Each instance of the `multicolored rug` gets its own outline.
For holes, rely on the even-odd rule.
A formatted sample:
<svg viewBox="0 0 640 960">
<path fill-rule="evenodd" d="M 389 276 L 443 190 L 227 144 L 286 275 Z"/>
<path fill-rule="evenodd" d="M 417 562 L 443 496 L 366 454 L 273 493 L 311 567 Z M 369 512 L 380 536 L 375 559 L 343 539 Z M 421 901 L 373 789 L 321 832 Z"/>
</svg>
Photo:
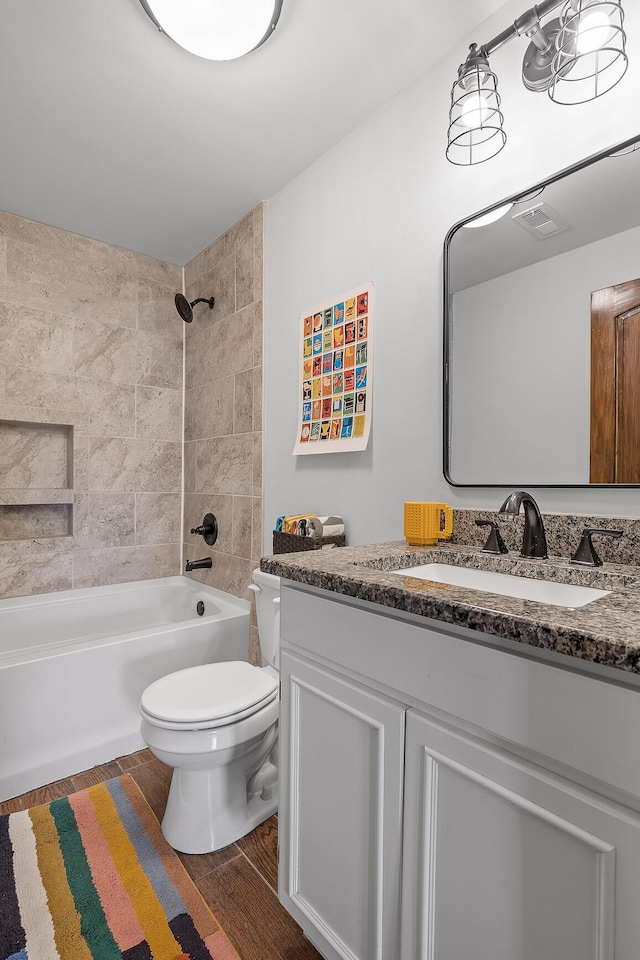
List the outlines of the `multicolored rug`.
<svg viewBox="0 0 640 960">
<path fill-rule="evenodd" d="M 0 960 L 227 960 L 240 959 L 161 832 L 160 827 L 133 779 L 126 775 L 43 805 L 0 817 Z"/>
</svg>

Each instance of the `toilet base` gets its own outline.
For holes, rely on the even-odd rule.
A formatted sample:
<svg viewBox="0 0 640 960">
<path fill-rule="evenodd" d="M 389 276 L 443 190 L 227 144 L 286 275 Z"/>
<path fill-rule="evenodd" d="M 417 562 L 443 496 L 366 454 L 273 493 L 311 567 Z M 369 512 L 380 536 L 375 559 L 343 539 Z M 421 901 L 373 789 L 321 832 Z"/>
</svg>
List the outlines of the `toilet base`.
<svg viewBox="0 0 640 960">
<path fill-rule="evenodd" d="M 242 760 L 207 769 L 178 767 L 174 769 L 166 808 L 162 823 L 162 833 L 169 844 L 178 851 L 189 854 L 200 854 L 212 852 L 235 842 L 277 812 L 278 802 L 277 737 L 274 729 L 260 743 L 259 752 L 264 761 L 259 766 L 246 764 L 246 755 Z"/>
</svg>

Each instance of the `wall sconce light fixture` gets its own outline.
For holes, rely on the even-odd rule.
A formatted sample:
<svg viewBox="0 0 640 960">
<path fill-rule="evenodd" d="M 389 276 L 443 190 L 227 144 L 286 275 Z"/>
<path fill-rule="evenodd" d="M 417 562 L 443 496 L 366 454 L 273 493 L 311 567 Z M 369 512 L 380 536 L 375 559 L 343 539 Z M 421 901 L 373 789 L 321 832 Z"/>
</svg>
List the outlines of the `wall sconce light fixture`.
<svg viewBox="0 0 640 960">
<path fill-rule="evenodd" d="M 584 103 L 603 95 L 620 81 L 627 69 L 628 59 L 625 51 L 626 37 L 623 27 L 624 14 L 621 0 L 545 0 L 519 17 L 511 26 L 482 46 L 472 44 L 465 62 L 459 66 L 457 79 L 452 88 L 446 158 L 457 165 L 474 165 L 495 156 L 504 146 L 506 142 L 496 76 L 489 67 L 489 57 L 514 37 L 525 35 L 530 41 L 523 60 L 522 77 L 525 88 L 537 92 L 545 91 L 554 102 L 564 104 Z M 560 17 L 542 25 L 541 20 L 560 6 Z"/>
<path fill-rule="evenodd" d="M 503 128 L 504 117 L 500 109 L 500 97 L 497 91 L 497 76 L 490 70 L 487 57 L 482 51 L 478 51 L 476 44 L 472 44 L 466 62 L 459 67 L 458 78 L 452 89 L 449 122 L 447 157 L 454 164 L 476 164 L 495 156 L 506 144 L 506 134 Z"/>
<path fill-rule="evenodd" d="M 208 0 L 204 3 L 200 0 L 140 0 L 142 7 L 158 29 L 164 34 L 188 51 L 205 59 L 221 61 L 239 58 L 260 46 L 271 36 L 277 24 L 281 11 L 283 0 Z"/>
</svg>

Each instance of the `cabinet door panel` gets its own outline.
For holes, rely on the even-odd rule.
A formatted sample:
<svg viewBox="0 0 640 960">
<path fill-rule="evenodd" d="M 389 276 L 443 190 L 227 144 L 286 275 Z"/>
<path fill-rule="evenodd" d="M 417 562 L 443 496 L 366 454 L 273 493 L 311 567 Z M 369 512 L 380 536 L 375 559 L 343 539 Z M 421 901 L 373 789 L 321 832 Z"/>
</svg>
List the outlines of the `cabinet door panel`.
<svg viewBox="0 0 640 960">
<path fill-rule="evenodd" d="M 568 958 L 636 960 L 639 930 L 634 903 L 640 877 L 640 822 L 638 816 L 520 760 L 410 712 L 407 719 L 402 957 L 408 960 L 448 960 L 471 957 L 475 960 L 564 960 Z"/>
<path fill-rule="evenodd" d="M 396 957 L 398 938 L 404 709 L 352 683 L 283 653 L 281 668 L 283 678 L 282 731 L 283 768 L 289 761 L 290 771 L 281 786 L 281 831 L 282 825 L 280 899 L 326 955 L 361 960 Z M 336 953 L 328 953 L 325 943 Z"/>
</svg>

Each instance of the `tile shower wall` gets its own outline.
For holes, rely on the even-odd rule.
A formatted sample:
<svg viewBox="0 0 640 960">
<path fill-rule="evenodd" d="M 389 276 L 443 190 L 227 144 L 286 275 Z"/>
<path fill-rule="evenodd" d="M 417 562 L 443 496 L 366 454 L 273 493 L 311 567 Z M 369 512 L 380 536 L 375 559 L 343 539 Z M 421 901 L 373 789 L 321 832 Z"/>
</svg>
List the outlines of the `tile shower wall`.
<svg viewBox="0 0 640 960">
<path fill-rule="evenodd" d="M 180 551 L 182 404 L 182 326 L 173 306 L 173 295 L 182 285 L 182 267 L 0 212 L 0 546 L 0 598 L 178 574 Z"/>
<path fill-rule="evenodd" d="M 262 553 L 262 389 L 264 204 L 259 205 L 185 266 L 185 289 L 188 299 L 215 296 L 214 310 L 203 304 L 195 307 L 193 322 L 186 327 L 185 365 L 185 558 L 195 559 L 211 555 L 213 568 L 192 572 L 191 577 L 248 600 L 251 572 Z M 190 536 L 190 529 L 200 524 L 206 512 L 215 513 L 219 524 L 219 539 L 212 549 L 200 537 Z M 255 655 L 256 632 L 254 627 L 252 640 Z"/>
</svg>

